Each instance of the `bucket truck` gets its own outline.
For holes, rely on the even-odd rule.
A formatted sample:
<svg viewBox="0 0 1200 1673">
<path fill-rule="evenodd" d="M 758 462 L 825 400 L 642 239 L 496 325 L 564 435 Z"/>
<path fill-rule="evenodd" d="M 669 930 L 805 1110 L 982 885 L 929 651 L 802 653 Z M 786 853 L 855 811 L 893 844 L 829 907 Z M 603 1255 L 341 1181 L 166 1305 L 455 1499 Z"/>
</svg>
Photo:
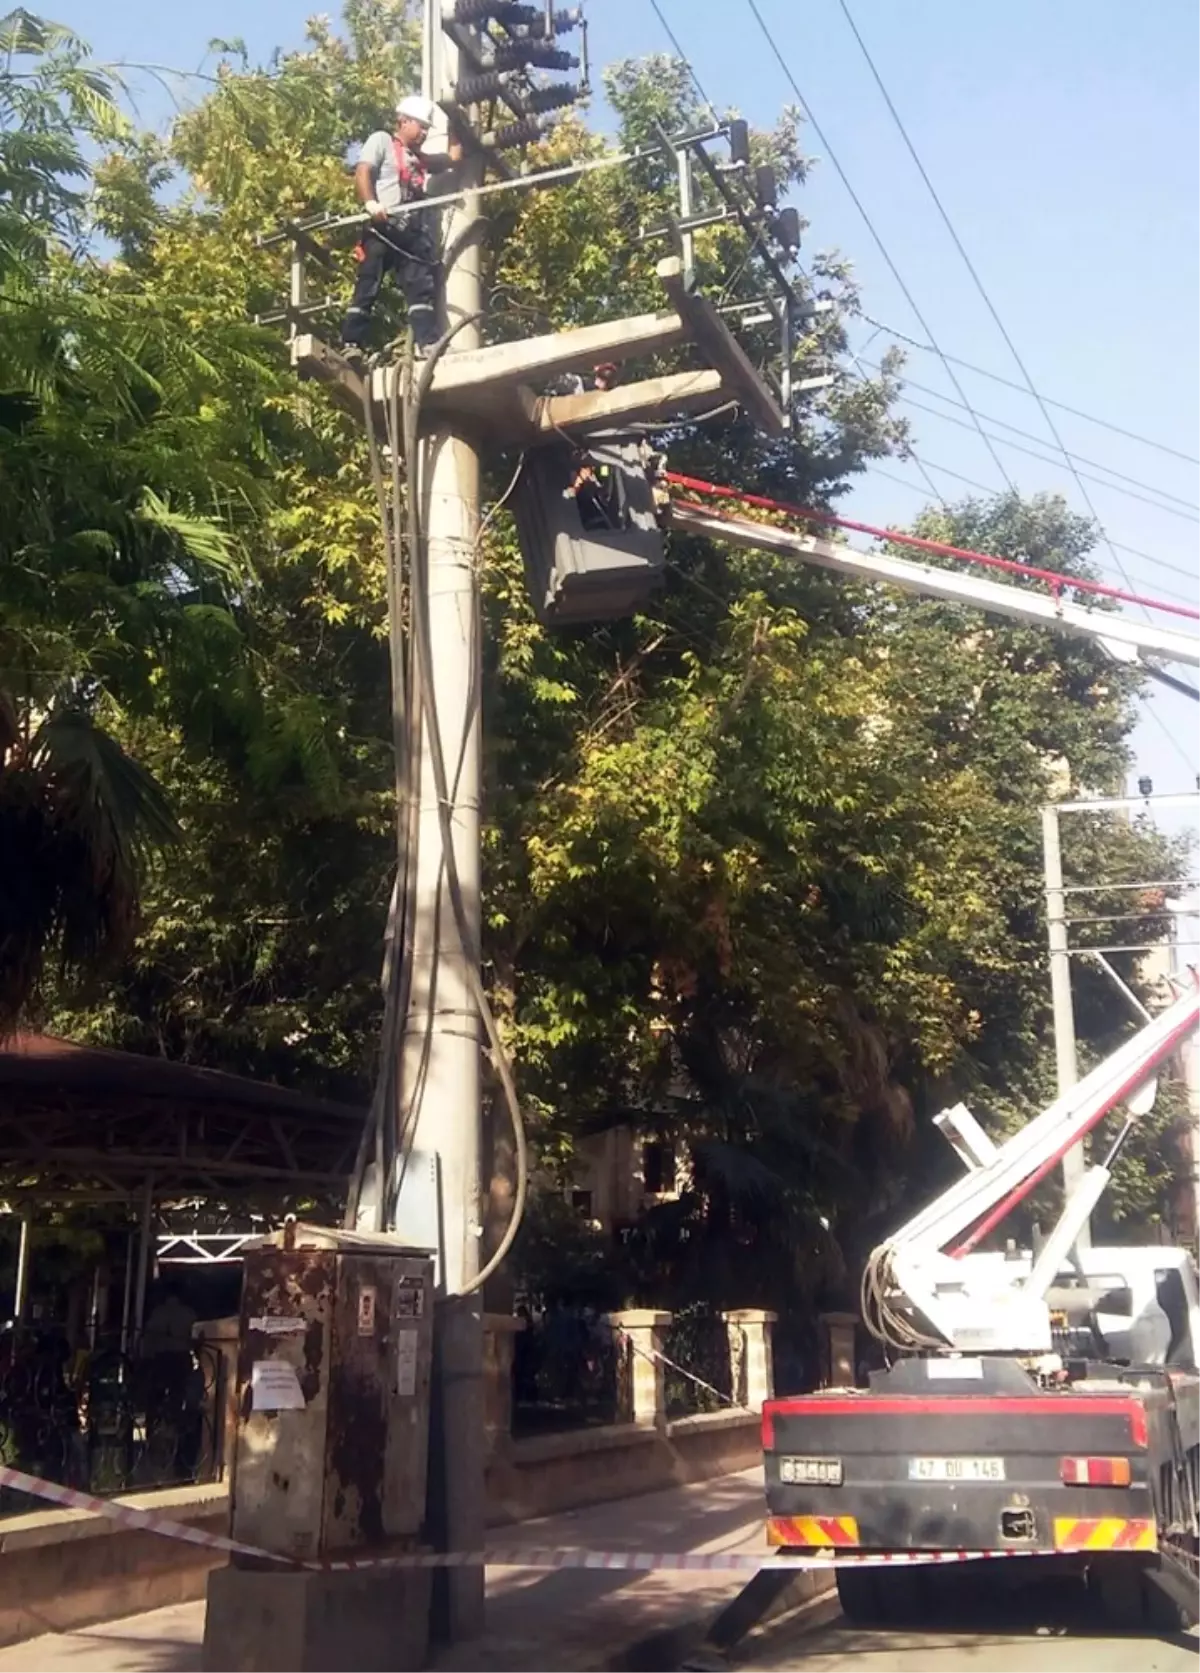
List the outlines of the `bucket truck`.
<svg viewBox="0 0 1200 1673">
<path fill-rule="evenodd" d="M 1174 1002 L 1009 1140 L 997 1146 L 962 1104 L 936 1118 L 966 1168 L 958 1181 L 872 1253 L 863 1280 L 865 1325 L 884 1345 L 889 1368 L 871 1374 L 867 1389 L 835 1389 L 766 1403 L 763 1414 L 768 1541 L 783 1552 L 879 1556 L 878 1566 L 855 1563 L 837 1571 L 843 1612 L 863 1624 L 922 1612 L 949 1569 L 919 1559 L 950 1554 L 1020 1554 L 1025 1561 L 971 1568 L 1020 1580 L 1053 1567 L 1081 1570 L 1111 1619 L 1125 1625 L 1196 1614 L 1200 1481 L 1200 1299 L 1195 1262 L 1181 1247 L 1083 1247 L 1080 1236 L 1134 1119 L 1152 1103 L 1156 1072 L 1195 1031 L 1200 1008 L 1196 972 Z M 1121 1134 L 1068 1195 L 1058 1222 L 1039 1249 L 983 1248 L 1008 1215 L 1112 1111 L 1126 1115 Z"/>
</svg>

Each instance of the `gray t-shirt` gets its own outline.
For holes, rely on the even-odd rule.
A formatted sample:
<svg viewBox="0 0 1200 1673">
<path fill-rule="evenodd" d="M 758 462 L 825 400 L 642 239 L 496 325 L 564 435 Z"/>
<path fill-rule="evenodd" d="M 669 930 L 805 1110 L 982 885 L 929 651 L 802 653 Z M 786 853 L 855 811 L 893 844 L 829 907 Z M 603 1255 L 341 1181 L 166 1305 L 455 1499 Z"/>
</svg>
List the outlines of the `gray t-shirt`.
<svg viewBox="0 0 1200 1673">
<path fill-rule="evenodd" d="M 401 178 L 396 159 L 396 143 L 391 134 L 381 130 L 370 135 L 362 147 L 358 161 L 371 167 L 375 183 L 375 197 L 384 209 L 390 211 L 424 193 L 422 188 L 414 182 L 405 182 Z M 425 158 L 411 157 L 418 181 L 422 170 L 433 172 L 444 166 L 441 157 Z"/>
</svg>

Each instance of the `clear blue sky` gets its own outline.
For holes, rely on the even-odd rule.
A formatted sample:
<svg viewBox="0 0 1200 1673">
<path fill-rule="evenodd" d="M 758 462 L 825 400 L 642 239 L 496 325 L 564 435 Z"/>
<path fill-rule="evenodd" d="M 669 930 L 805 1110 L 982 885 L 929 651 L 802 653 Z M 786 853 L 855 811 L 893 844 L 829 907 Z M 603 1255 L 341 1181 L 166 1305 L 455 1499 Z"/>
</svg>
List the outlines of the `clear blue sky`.
<svg viewBox="0 0 1200 1673">
<path fill-rule="evenodd" d="M 1123 0 L 849 0 L 857 24 L 997 309 L 1042 393 L 1192 455 L 1200 453 L 1200 173 L 1198 139 L 1199 12 L 1194 0 L 1159 0 L 1139 10 Z M 835 0 L 759 0 L 760 9 L 825 134 L 943 349 L 1018 381 L 1021 377 L 949 239 Z M 220 0 L 178 9 L 155 0 L 44 0 L 39 8 L 80 30 L 101 56 L 197 67 L 212 36 L 243 35 L 255 57 L 300 43 L 308 7 L 300 0 Z M 745 0 L 659 0 L 713 103 L 766 125 L 795 97 Z M 1119 551 L 1118 559 L 1139 591 L 1197 602 L 1199 572 L 1196 510 L 1146 505 L 1108 480 L 1086 486 L 1111 538 L 1175 569 Z M 807 250 L 836 248 L 853 260 L 869 313 L 913 337 L 925 334 L 812 131 L 804 146 L 818 161 L 800 205 L 811 224 Z M 1055 409 L 1065 446 L 1086 458 L 1195 507 L 1198 468 Z M 960 409 L 914 390 L 914 398 L 948 416 L 912 411 L 917 448 L 947 499 L 968 491 L 949 472 L 998 488 L 998 467 Z M 1161 690 L 1136 733 L 1138 765 L 1164 791 L 1193 790 L 1200 761 L 1200 707 Z M 650 0 L 594 0 L 588 8 L 594 64 L 670 48 Z M 854 494 L 854 510 L 868 521 L 903 523 L 931 496 L 916 466 L 890 461 Z M 981 412 L 1035 434 L 1041 452 L 1055 452 L 1043 417 L 1029 396 L 960 370 L 968 400 Z M 1021 490 L 1059 489 L 1082 511 L 1081 493 L 1061 459 L 1045 464 L 998 443 L 999 456 Z M 913 350 L 910 377 L 953 400 L 956 394 L 936 356 Z M 165 102 L 148 87 L 143 111 L 165 121 Z M 861 351 L 873 357 L 891 339 L 881 332 Z M 1099 560 L 1119 583 L 1114 557 L 1101 545 Z"/>
</svg>

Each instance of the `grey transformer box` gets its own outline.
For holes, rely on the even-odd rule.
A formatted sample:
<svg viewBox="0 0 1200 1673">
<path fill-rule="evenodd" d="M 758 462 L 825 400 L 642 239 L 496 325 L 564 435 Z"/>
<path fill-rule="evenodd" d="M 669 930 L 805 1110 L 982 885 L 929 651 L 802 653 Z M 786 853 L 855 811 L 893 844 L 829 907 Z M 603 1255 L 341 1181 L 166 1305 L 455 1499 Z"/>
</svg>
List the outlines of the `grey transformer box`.
<svg viewBox="0 0 1200 1673">
<path fill-rule="evenodd" d="M 665 555 L 653 480 L 655 455 L 640 435 L 623 432 L 592 433 L 576 446 L 566 440 L 530 450 L 514 493 L 514 511 L 526 574 L 536 613 L 546 624 L 564 626 L 619 619 L 634 614 L 662 584 Z"/>
</svg>

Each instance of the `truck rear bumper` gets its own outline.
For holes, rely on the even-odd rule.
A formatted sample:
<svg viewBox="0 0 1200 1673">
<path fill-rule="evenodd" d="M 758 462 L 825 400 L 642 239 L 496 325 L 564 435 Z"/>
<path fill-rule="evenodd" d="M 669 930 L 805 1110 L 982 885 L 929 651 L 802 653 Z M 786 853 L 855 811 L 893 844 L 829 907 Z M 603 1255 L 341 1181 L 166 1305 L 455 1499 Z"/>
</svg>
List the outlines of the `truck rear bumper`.
<svg viewBox="0 0 1200 1673">
<path fill-rule="evenodd" d="M 1085 1516 L 1045 1503 L 1008 1503 L 972 1503 L 962 1497 L 953 1506 L 932 1504 L 927 1500 L 905 1504 L 890 1494 L 872 1503 L 844 1504 L 836 1514 L 769 1514 L 766 1527 L 767 1541 L 771 1548 L 809 1553 L 894 1552 L 970 1552 L 974 1551 L 1084 1555 L 1097 1551 L 1135 1551 L 1152 1554 L 1159 1547 L 1153 1514 L 1135 1515 L 1126 1506 L 1103 1515 L 1090 1506 Z"/>
</svg>

